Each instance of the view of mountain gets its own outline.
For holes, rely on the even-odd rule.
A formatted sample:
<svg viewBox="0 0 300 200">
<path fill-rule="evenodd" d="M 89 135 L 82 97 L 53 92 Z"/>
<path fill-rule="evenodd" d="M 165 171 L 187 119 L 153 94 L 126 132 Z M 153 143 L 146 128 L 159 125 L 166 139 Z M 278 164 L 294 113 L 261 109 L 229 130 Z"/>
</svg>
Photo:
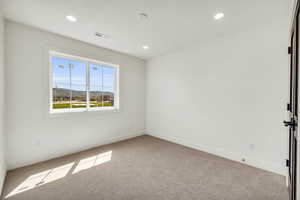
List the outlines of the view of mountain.
<svg viewBox="0 0 300 200">
<path fill-rule="evenodd" d="M 84 99 L 86 96 L 86 91 L 70 90 L 71 89 L 59 88 L 53 88 L 53 97 L 56 98 L 60 98 L 62 99 L 67 98 L 69 97 L 71 92 L 72 92 L 72 96 L 77 98 Z M 111 99 L 114 97 L 114 93 L 105 91 L 101 92 L 102 91 L 90 91 L 90 99 L 94 99 L 98 98 L 102 96 L 106 99 L 108 98 Z"/>
</svg>

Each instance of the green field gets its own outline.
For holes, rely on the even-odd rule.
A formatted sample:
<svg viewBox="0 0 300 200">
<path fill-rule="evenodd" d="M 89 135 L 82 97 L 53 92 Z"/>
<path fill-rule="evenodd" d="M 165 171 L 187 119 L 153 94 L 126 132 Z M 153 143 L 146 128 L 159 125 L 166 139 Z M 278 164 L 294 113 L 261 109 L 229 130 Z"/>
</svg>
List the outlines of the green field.
<svg viewBox="0 0 300 200">
<path fill-rule="evenodd" d="M 103 104 L 101 103 L 92 103 L 91 102 L 90 107 L 104 107 L 113 106 L 113 103 L 111 102 L 104 102 Z M 71 106 L 70 104 L 64 103 L 61 103 L 57 104 L 53 104 L 53 109 L 61 109 L 70 108 Z M 87 106 L 84 104 L 80 105 L 76 104 L 72 104 L 72 108 L 84 108 Z"/>
</svg>

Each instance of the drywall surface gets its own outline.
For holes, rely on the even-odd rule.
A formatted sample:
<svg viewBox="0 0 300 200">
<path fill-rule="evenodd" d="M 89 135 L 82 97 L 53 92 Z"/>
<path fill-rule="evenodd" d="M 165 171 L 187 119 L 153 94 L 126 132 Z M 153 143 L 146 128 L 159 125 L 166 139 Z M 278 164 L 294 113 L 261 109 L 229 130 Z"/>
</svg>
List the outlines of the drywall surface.
<svg viewBox="0 0 300 200">
<path fill-rule="evenodd" d="M 147 65 L 146 70 L 146 132 L 151 135 L 169 140 L 238 161 L 244 159 L 247 164 L 282 174 L 286 174 L 285 161 L 287 154 L 287 130 L 283 126 L 282 122 L 286 117 L 286 104 L 288 100 L 288 66 L 289 60 L 287 52 L 289 23 L 288 19 L 274 23 L 257 27 L 257 29 L 250 30 L 202 44 L 196 44 L 187 48 L 150 60 Z"/>
<path fill-rule="evenodd" d="M 103 144 L 143 134 L 144 129 L 145 103 L 144 95 L 145 65 L 145 61 L 140 59 L 106 49 L 101 48 L 81 42 L 10 21 L 6 21 L 6 61 L 7 65 L 6 74 L 6 88 L 7 141 L 7 162 L 9 170 L 15 168 L 86 149 Z M 119 112 L 100 111 L 63 114 L 49 114 L 49 50 L 51 50 L 120 65 L 120 108 Z"/>
<path fill-rule="evenodd" d="M 1 194 L 2 188 L 6 173 L 6 167 L 5 152 L 4 154 L 5 149 L 4 144 L 5 146 L 4 139 L 4 19 L 0 10 L 0 196 Z"/>
</svg>

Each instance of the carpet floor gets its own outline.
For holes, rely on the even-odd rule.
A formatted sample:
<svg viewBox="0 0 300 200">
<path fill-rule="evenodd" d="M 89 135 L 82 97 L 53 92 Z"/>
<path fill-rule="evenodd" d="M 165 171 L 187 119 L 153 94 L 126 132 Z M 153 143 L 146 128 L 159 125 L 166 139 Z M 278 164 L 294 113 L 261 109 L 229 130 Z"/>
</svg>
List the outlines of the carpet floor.
<svg viewBox="0 0 300 200">
<path fill-rule="evenodd" d="M 3 199 L 12 200 L 287 200 L 288 196 L 284 177 L 273 173 L 251 167 L 206 153 L 149 136 L 142 136 L 103 146 L 86 151 L 66 156 L 10 171 L 8 173 L 3 192 Z"/>
</svg>

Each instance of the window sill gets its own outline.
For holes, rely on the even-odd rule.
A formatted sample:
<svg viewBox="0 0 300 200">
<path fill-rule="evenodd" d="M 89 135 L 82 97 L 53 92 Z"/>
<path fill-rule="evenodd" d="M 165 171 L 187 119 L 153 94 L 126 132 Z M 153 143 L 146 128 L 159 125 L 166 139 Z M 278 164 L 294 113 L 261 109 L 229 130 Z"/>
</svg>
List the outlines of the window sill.
<svg viewBox="0 0 300 200">
<path fill-rule="evenodd" d="M 78 108 L 74 109 L 51 109 L 50 112 L 51 115 L 62 114 L 78 113 L 87 112 L 97 112 L 95 111 L 104 112 L 119 112 L 119 108 L 113 107 L 106 107 L 104 108 L 88 108 L 90 109 L 82 108 L 83 109 Z"/>
</svg>

